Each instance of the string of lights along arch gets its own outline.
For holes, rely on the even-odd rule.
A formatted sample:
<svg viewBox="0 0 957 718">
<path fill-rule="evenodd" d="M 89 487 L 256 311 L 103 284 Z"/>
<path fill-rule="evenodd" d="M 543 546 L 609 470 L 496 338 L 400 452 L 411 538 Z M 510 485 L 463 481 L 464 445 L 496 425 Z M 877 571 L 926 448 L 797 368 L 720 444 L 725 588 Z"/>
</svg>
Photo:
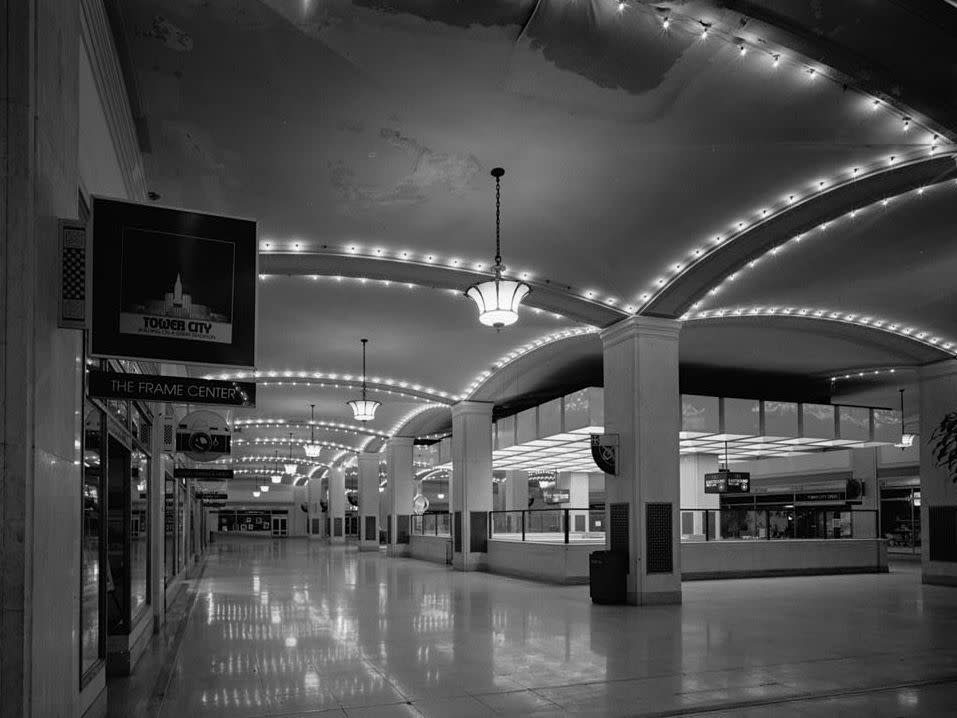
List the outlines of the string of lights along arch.
<svg viewBox="0 0 957 718">
<path fill-rule="evenodd" d="M 502 275 L 506 268 L 502 261 L 500 246 L 501 180 L 505 173 L 504 168 L 496 167 L 491 170 L 491 175 L 495 178 L 496 192 L 496 223 L 495 228 L 496 250 L 493 279 L 477 283 L 468 288 L 465 294 L 476 303 L 479 313 L 479 321 L 484 325 L 493 327 L 497 329 L 514 324 L 518 319 L 518 309 L 522 301 L 531 292 L 531 287 L 522 280 L 503 279 Z"/>
</svg>

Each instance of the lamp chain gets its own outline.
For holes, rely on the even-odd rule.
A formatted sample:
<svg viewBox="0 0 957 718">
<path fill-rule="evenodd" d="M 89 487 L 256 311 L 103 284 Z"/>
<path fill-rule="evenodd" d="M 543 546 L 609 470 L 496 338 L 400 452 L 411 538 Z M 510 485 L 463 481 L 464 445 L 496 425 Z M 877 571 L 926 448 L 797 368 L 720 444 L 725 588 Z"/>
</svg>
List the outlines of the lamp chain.
<svg viewBox="0 0 957 718">
<path fill-rule="evenodd" d="M 496 271 L 498 272 L 501 265 L 500 246 L 500 210 L 501 206 L 500 195 L 500 176 L 497 174 L 495 178 L 496 182 L 496 254 L 495 258 L 496 264 Z"/>
</svg>

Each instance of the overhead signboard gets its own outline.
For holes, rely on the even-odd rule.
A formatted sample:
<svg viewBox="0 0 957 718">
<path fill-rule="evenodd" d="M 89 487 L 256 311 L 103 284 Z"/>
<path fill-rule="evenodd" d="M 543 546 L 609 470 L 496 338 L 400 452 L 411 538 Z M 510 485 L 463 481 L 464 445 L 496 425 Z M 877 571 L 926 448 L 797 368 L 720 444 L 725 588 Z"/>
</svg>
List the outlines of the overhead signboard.
<svg viewBox="0 0 957 718">
<path fill-rule="evenodd" d="M 207 491 L 197 490 L 194 495 L 198 499 L 212 501 L 226 501 L 228 497 L 227 492 Z"/>
<path fill-rule="evenodd" d="M 178 467 L 174 469 L 174 478 L 196 479 L 207 481 L 218 481 L 232 479 L 234 478 L 234 473 L 232 469 L 209 469 L 185 467 Z"/>
<path fill-rule="evenodd" d="M 704 479 L 704 493 L 709 494 L 740 493 L 750 493 L 750 476 L 749 472 L 733 472 L 726 470 L 719 470 L 718 472 L 705 474 Z"/>
<path fill-rule="evenodd" d="M 814 492 L 796 493 L 794 497 L 795 503 L 813 503 L 838 502 L 842 503 L 846 501 L 846 492 L 842 491 L 825 491 L 823 492 Z"/>
<path fill-rule="evenodd" d="M 111 399 L 123 399 L 158 402 L 218 405 L 242 407 L 254 407 L 256 402 L 256 384 L 252 382 L 210 380 L 182 377 L 169 377 L 154 375 L 116 373 L 90 370 L 88 383 L 90 395 L 98 398 Z"/>
<path fill-rule="evenodd" d="M 180 363 L 251 368 L 255 366 L 256 312 L 258 277 L 258 251 L 255 221 L 103 198 L 93 197 L 91 248 L 92 252 L 90 355 L 98 357 L 116 357 Z"/>
<path fill-rule="evenodd" d="M 570 491 L 562 489 L 551 489 L 543 492 L 543 497 L 546 504 L 553 504 L 568 503 L 570 500 Z"/>
</svg>

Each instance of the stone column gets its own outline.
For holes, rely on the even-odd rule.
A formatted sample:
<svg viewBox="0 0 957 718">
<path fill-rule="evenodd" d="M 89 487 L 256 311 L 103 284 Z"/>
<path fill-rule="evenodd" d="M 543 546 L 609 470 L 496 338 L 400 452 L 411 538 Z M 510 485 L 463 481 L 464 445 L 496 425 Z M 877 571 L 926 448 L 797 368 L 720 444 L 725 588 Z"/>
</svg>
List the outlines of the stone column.
<svg viewBox="0 0 957 718">
<path fill-rule="evenodd" d="M 386 442 L 387 477 L 388 481 L 386 494 L 387 508 L 387 530 L 388 551 L 390 556 L 408 556 L 411 527 L 412 504 L 415 489 L 413 465 L 413 437 L 393 437 Z"/>
<path fill-rule="evenodd" d="M 957 541 L 954 527 L 957 523 L 957 486 L 945 467 L 938 467 L 932 435 L 946 415 L 957 410 L 957 361 L 947 360 L 921 369 L 919 375 L 919 429 L 916 441 L 920 443 L 921 504 L 920 508 L 921 530 L 922 582 L 928 584 L 957 586 Z"/>
<path fill-rule="evenodd" d="M 523 471 L 506 471 L 505 494 L 505 509 L 510 511 L 519 510 L 526 510 L 528 506 L 529 489 L 527 472 Z"/>
<path fill-rule="evenodd" d="M 345 506 L 345 468 L 339 464 L 331 468 L 328 475 L 329 496 L 328 501 L 328 514 L 330 518 L 330 528 L 329 541 L 333 544 L 341 544 L 345 542 L 345 528 L 344 524 Z"/>
<path fill-rule="evenodd" d="M 359 551 L 377 551 L 379 547 L 379 457 L 379 453 L 361 452 L 358 458 L 359 542 Z"/>
<path fill-rule="evenodd" d="M 604 429 L 606 433 L 619 435 L 618 476 L 606 475 L 606 544 L 611 551 L 628 552 L 627 601 L 633 605 L 681 603 L 679 520 L 680 487 L 679 464 L 680 398 L 678 384 L 678 357 L 680 322 L 663 318 L 632 316 L 602 331 L 604 378 Z M 620 539 L 619 526 L 627 536 L 627 541 Z"/>
<path fill-rule="evenodd" d="M 492 403 L 462 401 L 452 406 L 452 482 L 455 486 L 452 490 L 454 569 L 470 571 L 482 567 L 487 550 L 488 530 L 488 514 L 492 506 Z"/>
<path fill-rule="evenodd" d="M 589 481 L 589 475 L 585 472 L 560 472 L 557 477 L 556 488 L 569 491 L 569 501 L 563 504 L 555 505 L 555 508 L 583 509 L 585 510 L 569 511 L 569 534 L 582 533 L 588 531 Z"/>
<path fill-rule="evenodd" d="M 860 509 L 861 513 L 853 513 L 853 538 L 877 538 L 879 534 L 879 510 L 880 506 L 878 474 L 879 450 L 876 446 L 867 448 L 851 450 L 852 475 L 854 479 L 861 481 L 862 487 L 861 505 L 854 509 Z"/>
<path fill-rule="evenodd" d="M 680 504 L 679 509 L 720 509 L 720 498 L 718 494 L 705 494 L 704 489 L 704 474 L 709 473 L 717 473 L 719 466 L 719 457 L 711 454 L 693 454 L 680 457 Z M 705 511 L 682 511 L 680 530 L 681 536 L 687 536 L 693 540 L 705 540 Z M 708 528 L 712 535 L 717 537 L 720 524 L 717 512 L 709 514 Z"/>
</svg>

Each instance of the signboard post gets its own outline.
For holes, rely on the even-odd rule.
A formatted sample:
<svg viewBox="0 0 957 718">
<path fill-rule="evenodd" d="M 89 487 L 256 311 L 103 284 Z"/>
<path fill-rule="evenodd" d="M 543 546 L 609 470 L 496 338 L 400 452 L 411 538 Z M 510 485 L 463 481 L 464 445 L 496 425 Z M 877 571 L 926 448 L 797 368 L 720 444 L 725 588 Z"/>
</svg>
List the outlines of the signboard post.
<svg viewBox="0 0 957 718">
<path fill-rule="evenodd" d="M 255 367 L 258 262 L 257 229 L 254 221 L 103 198 L 93 197 L 91 254 L 90 356 L 109 357 L 216 366 Z"/>
</svg>

